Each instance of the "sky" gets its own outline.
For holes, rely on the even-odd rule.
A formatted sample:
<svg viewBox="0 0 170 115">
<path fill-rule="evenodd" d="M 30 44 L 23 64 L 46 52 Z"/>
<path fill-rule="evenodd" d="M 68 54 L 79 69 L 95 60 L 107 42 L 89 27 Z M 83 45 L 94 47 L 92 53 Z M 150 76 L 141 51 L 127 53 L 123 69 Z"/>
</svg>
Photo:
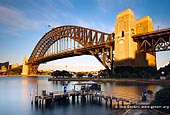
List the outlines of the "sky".
<svg viewBox="0 0 170 115">
<path fill-rule="evenodd" d="M 121 11 L 128 8 L 132 9 L 135 15 L 136 20 L 141 17 L 148 15 L 151 17 L 156 31 L 159 25 L 159 29 L 170 28 L 170 10 L 169 6 L 170 2 L 169 0 L 0 0 L 0 63 L 8 61 L 11 63 L 9 64 L 17 63 L 22 64 L 23 57 L 25 55 L 29 58 L 35 46 L 44 34 L 49 31 L 53 28 L 64 25 L 73 25 L 82 26 L 110 33 L 114 32 L 114 28 L 117 14 Z M 87 71 L 105 69 L 102 65 L 95 57 L 91 56 L 80 56 L 74 57 L 61 59 L 49 62 L 45 64 L 41 64 L 39 68 L 45 70 L 51 69 L 55 70 L 57 69 L 61 70 L 66 69 L 70 71 Z M 168 64 L 170 60 L 170 51 L 166 51 L 162 52 L 158 52 L 156 56 L 158 68 L 164 66 Z M 48 27 L 49 24 L 52 27 Z"/>
</svg>

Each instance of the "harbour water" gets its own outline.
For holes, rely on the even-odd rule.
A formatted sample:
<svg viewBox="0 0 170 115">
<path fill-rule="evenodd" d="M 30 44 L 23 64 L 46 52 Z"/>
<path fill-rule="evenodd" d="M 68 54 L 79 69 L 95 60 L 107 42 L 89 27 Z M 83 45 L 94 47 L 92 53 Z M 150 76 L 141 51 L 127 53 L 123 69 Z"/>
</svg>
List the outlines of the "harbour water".
<svg viewBox="0 0 170 115">
<path fill-rule="evenodd" d="M 0 77 L 0 115 L 48 115 L 46 114 L 53 115 L 57 115 L 55 114 L 62 115 L 87 115 L 92 114 L 103 115 L 107 115 L 113 112 L 115 110 L 110 108 L 109 108 L 104 105 L 91 104 L 89 103 L 85 104 L 77 103 L 74 105 L 70 103 L 71 104 L 63 105 L 57 105 L 53 107 L 45 108 L 36 107 L 33 105 L 31 105 L 31 100 L 33 93 L 31 92 L 37 92 L 37 87 L 38 89 L 38 94 L 41 94 L 41 91 L 45 89 L 45 90 L 50 91 L 63 91 L 63 84 L 68 84 L 67 89 L 67 90 L 71 90 L 73 89 L 73 85 L 71 85 L 78 82 L 58 82 L 48 81 L 49 77 L 43 76 L 45 77 L 22 77 L 16 76 L 14 77 Z M 122 83 L 109 82 L 105 83 L 101 83 L 101 90 L 105 92 L 109 92 L 121 94 L 136 95 L 140 95 L 141 97 L 141 94 L 144 89 L 146 90 L 150 89 L 154 92 L 158 91 L 161 87 L 162 86 L 156 85 L 137 84 L 131 83 Z M 76 87 L 76 90 L 79 90 L 80 87 Z"/>
</svg>

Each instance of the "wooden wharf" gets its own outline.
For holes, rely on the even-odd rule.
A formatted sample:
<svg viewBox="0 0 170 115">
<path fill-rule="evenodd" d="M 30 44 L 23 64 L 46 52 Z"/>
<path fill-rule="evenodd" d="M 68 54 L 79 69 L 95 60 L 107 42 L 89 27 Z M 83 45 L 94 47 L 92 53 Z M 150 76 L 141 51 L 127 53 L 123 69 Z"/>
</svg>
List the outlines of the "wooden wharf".
<svg viewBox="0 0 170 115">
<path fill-rule="evenodd" d="M 88 100 L 89 98 L 90 102 L 96 102 L 100 104 L 102 104 L 101 103 L 103 99 L 107 107 L 109 103 L 110 108 L 111 107 L 113 106 L 112 102 L 115 101 L 117 102 L 116 107 L 119 108 L 119 106 L 124 106 L 125 103 L 134 104 L 136 104 L 142 100 L 141 96 L 133 96 L 121 94 L 116 94 L 108 93 L 101 91 L 89 90 L 91 91 L 81 91 L 83 90 L 78 91 L 72 90 L 65 93 L 61 91 L 48 92 L 50 93 L 48 95 L 45 90 L 43 90 L 41 95 L 37 95 L 33 98 L 31 103 L 33 104 L 33 101 L 37 107 L 38 105 L 45 106 L 52 105 L 56 102 L 59 102 L 65 104 L 67 104 L 68 103 L 70 98 L 72 99 L 72 103 L 78 102 L 76 103 L 78 103 L 80 99 L 82 103 L 86 102 L 87 98 Z"/>
</svg>

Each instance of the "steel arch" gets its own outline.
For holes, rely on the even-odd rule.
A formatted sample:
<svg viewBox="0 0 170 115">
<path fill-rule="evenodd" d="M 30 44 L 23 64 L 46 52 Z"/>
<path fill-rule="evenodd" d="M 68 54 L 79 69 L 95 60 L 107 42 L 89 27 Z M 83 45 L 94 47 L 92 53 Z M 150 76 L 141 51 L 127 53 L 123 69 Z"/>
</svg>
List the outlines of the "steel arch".
<svg viewBox="0 0 170 115">
<path fill-rule="evenodd" d="M 38 68 L 37 66 L 41 63 L 47 62 L 50 61 L 57 59 L 79 55 L 88 54 L 94 55 L 106 68 L 106 69 L 111 70 L 113 69 L 113 60 L 114 40 L 114 36 L 111 34 L 110 34 L 96 30 L 78 26 L 68 25 L 66 26 L 62 26 L 54 28 L 45 34 L 39 41 L 35 47 L 28 61 L 29 66 L 30 64 L 31 71 Z M 82 45 L 82 47 L 78 49 L 74 47 L 74 49 L 70 51 L 64 52 L 62 53 L 64 54 L 58 53 L 54 53 L 53 55 L 45 56 L 44 57 L 45 54 L 52 44 L 64 38 L 68 38 L 73 40 L 77 42 Z M 77 52 L 79 53 L 74 53 Z M 37 67 L 32 67 L 35 66 Z"/>
</svg>

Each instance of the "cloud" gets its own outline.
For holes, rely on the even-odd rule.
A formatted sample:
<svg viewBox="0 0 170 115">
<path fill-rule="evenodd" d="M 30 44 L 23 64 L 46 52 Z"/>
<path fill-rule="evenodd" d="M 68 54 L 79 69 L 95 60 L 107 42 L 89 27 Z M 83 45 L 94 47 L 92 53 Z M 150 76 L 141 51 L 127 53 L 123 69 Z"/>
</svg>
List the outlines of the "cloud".
<svg viewBox="0 0 170 115">
<path fill-rule="evenodd" d="M 83 19 L 76 15 L 76 16 L 72 14 L 72 13 L 68 11 L 68 12 L 62 10 L 57 7 L 53 7 L 57 4 L 52 3 L 54 2 L 52 0 L 49 4 L 48 2 L 45 7 L 35 7 L 37 6 L 35 3 L 31 2 L 29 2 L 30 9 L 34 9 L 33 10 L 29 10 L 27 11 L 15 8 L 10 6 L 6 7 L 4 6 L 0 6 L 0 15 L 1 13 L 0 20 L 0 28 L 1 34 L 8 34 L 17 35 L 21 32 L 29 30 L 39 30 L 43 28 L 47 28 L 48 25 L 52 25 L 50 26 L 55 27 L 67 24 L 73 24 L 86 27 L 103 31 L 108 32 L 112 31 L 112 27 L 110 27 L 107 25 L 96 22 L 88 19 L 88 20 Z M 63 4 L 68 7 L 74 7 L 72 3 L 70 1 L 66 0 L 60 0 L 60 3 Z M 46 3 L 45 1 L 44 5 Z M 48 7 L 48 11 L 47 9 Z M 69 21 L 68 19 L 69 17 Z"/>
<path fill-rule="evenodd" d="M 68 7 L 73 8 L 75 6 L 69 1 L 71 0 L 59 0 L 62 4 Z"/>
<path fill-rule="evenodd" d="M 15 36 L 20 36 L 21 32 L 24 32 L 32 30 L 34 31 L 46 28 L 49 28 L 46 26 L 50 25 L 53 27 L 61 26 L 64 17 L 68 17 L 70 14 L 63 12 L 62 12 L 56 8 L 55 8 L 51 6 L 53 4 L 47 4 L 50 9 L 50 11 L 43 9 L 45 8 L 37 7 L 37 9 L 35 3 L 29 2 L 30 6 L 30 9 L 35 9 L 33 10 L 28 10 L 31 12 L 22 11 L 24 10 L 19 9 L 9 6 L 8 7 L 2 6 L 0 4 L 0 12 L 1 16 L 0 17 L 0 31 L 1 37 L 4 36 L 10 35 Z M 40 16 L 42 18 L 39 18 Z M 38 18 L 36 18 L 37 16 Z M 28 13 L 30 14 L 27 14 Z M 59 17 L 61 18 L 58 18 Z"/>
<path fill-rule="evenodd" d="M 24 30 L 37 28 L 39 27 L 39 23 L 36 22 L 30 19 L 25 16 L 24 15 L 22 12 L 16 9 L 9 8 L 2 6 L 0 6 L 0 13 L 1 15 L 0 20 L 0 24 L 5 25 L 9 28 L 7 29 L 15 30 L 15 31 L 19 29 L 19 30 L 23 29 Z"/>
<path fill-rule="evenodd" d="M 41 19 L 35 19 L 33 15 L 32 17 L 26 14 L 26 12 L 24 12 L 15 8 L 0 6 L 0 15 L 1 13 L 0 20 L 0 31 L 1 35 L 11 35 L 18 36 L 20 33 L 21 32 L 32 30 L 39 30 L 45 28 L 47 28 L 47 25 L 51 24 L 53 28 L 54 27 L 60 25 L 60 23 L 61 22 L 57 21 L 56 12 L 46 13 L 47 15 L 43 14 L 41 17 Z M 35 16 L 37 13 L 36 14 L 33 13 Z"/>
<path fill-rule="evenodd" d="M 98 7 L 101 11 L 106 12 L 115 7 L 116 7 L 116 3 L 117 4 L 119 0 L 96 0 L 97 4 Z"/>
</svg>

